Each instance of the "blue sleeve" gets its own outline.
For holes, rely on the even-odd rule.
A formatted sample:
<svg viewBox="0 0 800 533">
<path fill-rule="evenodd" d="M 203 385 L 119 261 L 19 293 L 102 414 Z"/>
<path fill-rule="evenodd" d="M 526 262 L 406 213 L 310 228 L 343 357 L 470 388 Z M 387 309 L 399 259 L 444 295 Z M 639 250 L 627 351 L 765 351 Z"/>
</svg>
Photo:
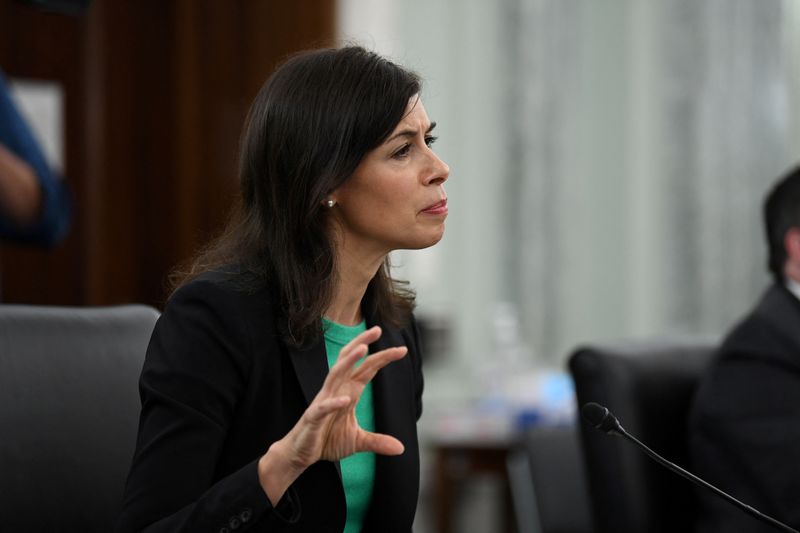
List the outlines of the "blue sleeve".
<svg viewBox="0 0 800 533">
<path fill-rule="evenodd" d="M 69 228 L 72 214 L 72 202 L 69 190 L 66 186 L 50 169 L 34 136 L 15 106 L 11 98 L 2 72 L 0 72 L 0 142 L 19 157 L 28 163 L 35 170 L 42 192 L 42 207 L 40 217 L 35 223 L 22 226 L 15 224 L 0 212 L 0 238 L 22 244 L 33 244 L 45 246 L 54 246 L 63 240 Z"/>
</svg>

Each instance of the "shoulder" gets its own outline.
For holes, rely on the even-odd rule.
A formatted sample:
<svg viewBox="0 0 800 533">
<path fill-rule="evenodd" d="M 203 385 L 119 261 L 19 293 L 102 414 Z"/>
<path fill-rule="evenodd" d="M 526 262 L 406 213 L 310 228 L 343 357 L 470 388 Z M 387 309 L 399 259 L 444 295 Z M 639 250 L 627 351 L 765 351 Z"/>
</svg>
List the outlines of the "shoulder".
<svg viewBox="0 0 800 533">
<path fill-rule="evenodd" d="M 220 311 L 232 312 L 234 315 L 258 310 L 262 313 L 273 314 L 273 299 L 265 284 L 257 284 L 249 280 L 246 275 L 236 269 L 232 268 L 204 272 L 181 286 L 170 296 L 165 311 L 166 313 L 172 308 L 180 308 L 188 306 Z"/>
<path fill-rule="evenodd" d="M 783 314 L 776 317 L 776 303 L 780 308 L 783 295 L 773 289 L 767 291 L 757 306 L 731 330 L 720 346 L 713 362 L 699 385 L 695 398 L 695 413 L 720 420 L 725 419 L 737 419 L 743 416 L 761 416 L 774 410 L 790 398 L 800 401 L 800 346 L 795 332 L 800 331 L 800 315 Z M 794 327 L 789 329 L 787 321 L 793 321 Z"/>
<path fill-rule="evenodd" d="M 274 302 L 266 288 L 254 289 L 241 282 L 241 278 L 226 271 L 211 271 L 202 274 L 181 286 L 171 295 L 159 320 L 154 333 L 154 339 L 162 343 L 178 345 L 207 353 L 219 351 L 239 359 L 243 354 L 251 354 L 255 346 L 262 345 L 272 331 L 274 337 L 276 319 Z M 176 353 L 184 352 L 184 348 L 174 346 Z"/>
<path fill-rule="evenodd" d="M 404 343 L 409 349 L 411 356 L 418 359 L 421 358 L 421 345 L 419 328 L 417 320 L 413 313 L 409 313 L 401 325 L 398 326 L 398 330 L 403 339 Z"/>
<path fill-rule="evenodd" d="M 418 332 L 418 327 L 417 320 L 413 312 L 407 315 L 398 326 L 398 328 L 402 335 L 405 337 L 413 338 Z"/>
<path fill-rule="evenodd" d="M 400 324 L 367 314 L 366 319 L 367 327 L 371 327 L 376 325 L 382 328 L 381 338 L 370 349 L 375 351 L 393 346 L 404 346 L 409 350 L 405 361 L 410 361 L 414 368 L 415 372 L 419 372 L 422 360 L 421 346 L 419 330 L 416 320 L 412 314 L 407 315 Z"/>
<path fill-rule="evenodd" d="M 757 306 L 729 332 L 721 346 L 718 358 L 721 363 L 730 362 L 752 362 L 786 364 L 796 366 L 800 371 L 800 307 L 790 300 L 791 296 L 780 288 L 774 287 L 767 291 Z"/>
</svg>

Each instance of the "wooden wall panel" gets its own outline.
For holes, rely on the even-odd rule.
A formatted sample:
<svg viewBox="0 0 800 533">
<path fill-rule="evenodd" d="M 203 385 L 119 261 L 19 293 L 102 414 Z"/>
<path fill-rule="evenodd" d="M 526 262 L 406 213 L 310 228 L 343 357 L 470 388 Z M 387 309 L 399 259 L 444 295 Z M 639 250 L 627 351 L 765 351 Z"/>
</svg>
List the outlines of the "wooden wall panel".
<svg viewBox="0 0 800 533">
<path fill-rule="evenodd" d="M 146 302 L 155 303 L 159 297 L 158 279 L 168 267 L 169 258 L 160 256 L 174 237 L 171 227 L 175 213 L 169 206 L 177 194 L 172 184 L 172 170 L 175 153 L 174 141 L 175 115 L 172 42 L 173 6 L 171 2 L 99 2 L 95 7 L 101 10 L 101 23 L 94 29 L 103 45 L 97 64 L 93 65 L 98 91 L 103 93 L 103 113 L 100 126 L 104 139 L 103 160 L 96 163 L 100 202 L 97 207 L 99 227 L 97 244 L 103 252 L 96 259 L 101 274 L 92 297 L 96 302 L 122 302 L 134 295 Z"/>
<path fill-rule="evenodd" d="M 184 260 L 221 227 L 236 191 L 237 148 L 241 127 L 250 101 L 276 63 L 294 51 L 333 41 L 335 3 L 331 0 L 278 1 L 176 0 L 111 1 L 95 0 L 85 14 L 78 16 L 47 14 L 12 0 L 0 0 L 0 64 L 12 74 L 64 80 L 68 95 L 67 178 L 76 191 L 76 224 L 67 242 L 55 252 L 28 251 L 6 246 L 2 248 L 2 288 L 5 301 L 70 304 L 107 304 L 135 301 L 160 305 L 166 293 L 166 275 L 177 262 Z M 59 50 L 45 48 L 58 35 Z"/>
</svg>

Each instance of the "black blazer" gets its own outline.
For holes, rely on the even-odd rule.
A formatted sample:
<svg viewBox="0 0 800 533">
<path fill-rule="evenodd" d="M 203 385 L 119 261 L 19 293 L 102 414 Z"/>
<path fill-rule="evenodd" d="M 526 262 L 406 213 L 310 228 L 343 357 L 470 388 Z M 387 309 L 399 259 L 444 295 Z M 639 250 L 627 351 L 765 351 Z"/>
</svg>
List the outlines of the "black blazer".
<svg viewBox="0 0 800 533">
<path fill-rule="evenodd" d="M 694 468 L 700 476 L 748 504 L 800 530 L 800 302 L 784 287 L 775 285 L 769 288 L 753 312 L 728 335 L 696 394 L 689 423 L 690 449 Z M 773 528 L 762 524 L 726 502 L 704 492 L 700 494 L 700 517 L 698 532 L 773 532 Z"/>
<path fill-rule="evenodd" d="M 323 384 L 328 371 L 323 338 L 307 350 L 289 349 L 276 333 L 276 307 L 268 289 L 251 294 L 236 289 L 222 274 L 208 273 L 182 287 L 172 296 L 152 335 L 140 381 L 142 408 L 137 445 L 127 483 L 118 531 L 177 532 L 342 532 L 347 508 L 338 463 L 322 461 L 311 466 L 294 483 L 274 509 L 257 481 L 257 461 L 273 442 L 283 437 L 295 424 Z M 381 339 L 369 348 L 371 353 L 389 346 L 407 345 L 408 355 L 382 369 L 373 380 L 373 398 L 377 431 L 395 436 L 405 445 L 405 453 L 395 457 L 377 456 L 374 492 L 363 531 L 410 532 L 418 498 L 419 462 L 416 422 L 421 413 L 422 376 L 418 337 L 413 323 L 403 330 L 383 326 Z M 371 317 L 367 317 L 368 326 L 375 325 Z"/>
</svg>

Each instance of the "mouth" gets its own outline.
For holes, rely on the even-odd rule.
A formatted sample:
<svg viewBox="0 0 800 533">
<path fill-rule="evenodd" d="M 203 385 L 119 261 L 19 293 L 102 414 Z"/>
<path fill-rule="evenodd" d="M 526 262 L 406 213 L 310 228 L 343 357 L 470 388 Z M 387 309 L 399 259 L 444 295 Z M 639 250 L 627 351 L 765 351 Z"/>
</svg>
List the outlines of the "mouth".
<svg viewBox="0 0 800 533">
<path fill-rule="evenodd" d="M 445 215 L 448 213 L 447 200 L 446 198 L 434 204 L 433 204 L 422 210 L 422 213 L 430 214 L 435 215 Z"/>
</svg>

